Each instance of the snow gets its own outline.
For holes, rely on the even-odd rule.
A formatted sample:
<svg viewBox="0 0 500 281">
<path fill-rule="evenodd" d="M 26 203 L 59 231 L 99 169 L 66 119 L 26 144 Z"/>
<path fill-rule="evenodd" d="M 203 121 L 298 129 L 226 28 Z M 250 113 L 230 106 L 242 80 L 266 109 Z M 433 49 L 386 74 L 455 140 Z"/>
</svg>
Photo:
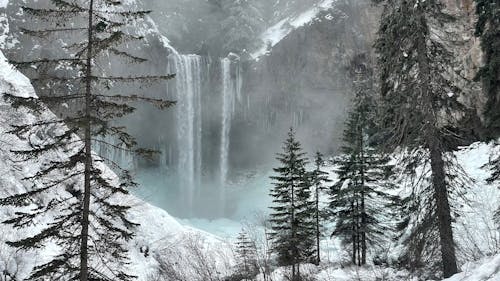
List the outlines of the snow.
<svg viewBox="0 0 500 281">
<path fill-rule="evenodd" d="M 0 76 L 2 78 L 0 82 L 0 88 L 3 89 L 3 92 L 13 95 L 26 98 L 31 97 L 35 97 L 34 91 L 32 86 L 28 78 L 23 75 L 17 70 L 10 65 L 4 55 L 0 51 Z"/>
<path fill-rule="evenodd" d="M 261 34 L 260 38 L 263 44 L 260 49 L 255 52 L 251 54 L 252 59 L 258 60 L 259 58 L 267 53 L 269 47 L 273 47 L 294 30 L 311 22 L 315 19 L 320 12 L 330 9 L 336 0 L 323 0 L 318 4 L 314 6 L 308 10 L 297 16 L 293 17 L 289 17 L 282 20 L 277 23 L 266 30 Z M 329 20 L 333 19 L 330 14 Z"/>
<path fill-rule="evenodd" d="M 462 268 L 463 272 L 462 272 L 442 281 L 486 281 L 490 280 L 492 281 L 496 281 L 500 280 L 500 254 L 498 255 L 484 259 L 477 263 L 468 264 Z"/>
</svg>

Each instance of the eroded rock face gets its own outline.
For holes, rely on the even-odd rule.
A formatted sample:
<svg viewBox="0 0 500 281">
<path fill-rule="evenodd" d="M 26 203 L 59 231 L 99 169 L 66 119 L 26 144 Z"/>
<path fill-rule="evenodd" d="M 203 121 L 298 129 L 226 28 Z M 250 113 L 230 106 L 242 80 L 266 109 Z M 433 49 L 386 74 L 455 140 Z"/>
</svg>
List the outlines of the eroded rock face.
<svg viewBox="0 0 500 281">
<path fill-rule="evenodd" d="M 454 71 L 456 75 L 455 79 L 457 86 L 465 90 L 466 95 L 461 97 L 464 103 L 468 106 L 476 109 L 480 117 L 486 101 L 486 96 L 482 93 L 481 84 L 473 81 L 482 65 L 484 65 L 482 50 L 480 44 L 480 38 L 475 37 L 474 34 L 477 17 L 475 10 L 474 0 L 442 0 L 444 7 L 443 12 L 455 18 L 455 21 L 443 27 L 433 26 L 434 30 L 440 33 L 443 42 L 454 55 Z"/>
</svg>

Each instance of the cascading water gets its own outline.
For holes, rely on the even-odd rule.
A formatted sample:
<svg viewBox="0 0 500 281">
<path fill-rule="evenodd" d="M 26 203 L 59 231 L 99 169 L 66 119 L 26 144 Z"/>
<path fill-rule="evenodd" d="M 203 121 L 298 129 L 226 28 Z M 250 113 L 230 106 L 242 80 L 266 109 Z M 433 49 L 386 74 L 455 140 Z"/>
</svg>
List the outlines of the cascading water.
<svg viewBox="0 0 500 281">
<path fill-rule="evenodd" d="M 92 150 L 105 161 L 105 163 L 113 169 L 118 168 L 130 170 L 134 169 L 137 165 L 134 153 L 130 151 L 124 145 L 120 145 L 113 137 L 109 137 L 109 136 L 103 139 L 99 139 L 92 142 Z"/>
<path fill-rule="evenodd" d="M 233 105 L 234 103 L 233 89 L 233 84 L 231 78 L 231 61 L 227 58 L 221 59 L 222 83 L 222 115 L 221 138 L 220 161 L 220 175 L 221 185 L 225 185 L 227 180 L 228 166 L 229 144 L 229 137 L 231 126 L 231 120 L 234 107 Z"/>
<path fill-rule="evenodd" d="M 220 164 L 220 199 L 222 203 L 226 202 L 226 187 L 228 178 L 229 164 L 230 135 L 233 115 L 235 111 L 235 104 L 236 106 L 235 98 L 240 99 L 241 91 L 241 82 L 239 64 L 236 64 L 235 74 L 233 78 L 231 65 L 233 65 L 229 58 L 221 58 L 222 96 L 222 122 L 221 131 Z M 221 205 L 224 211 L 225 206 Z"/>
<path fill-rule="evenodd" d="M 186 55 L 172 54 L 169 58 L 169 71 L 176 74 L 175 82 L 176 88 L 176 101 L 177 147 L 178 151 L 177 168 L 179 179 L 179 187 L 183 189 L 181 192 L 187 205 L 187 210 L 192 210 L 196 187 L 200 185 L 201 178 L 202 150 L 202 129 L 201 94 L 202 76 L 201 57 L 196 55 Z"/>
</svg>

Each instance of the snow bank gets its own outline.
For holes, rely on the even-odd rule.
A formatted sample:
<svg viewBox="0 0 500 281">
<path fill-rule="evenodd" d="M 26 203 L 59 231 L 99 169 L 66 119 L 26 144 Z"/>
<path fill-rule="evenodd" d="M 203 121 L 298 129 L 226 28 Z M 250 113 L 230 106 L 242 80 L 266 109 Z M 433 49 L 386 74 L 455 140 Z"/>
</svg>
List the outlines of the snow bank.
<svg viewBox="0 0 500 281">
<path fill-rule="evenodd" d="M 462 269 L 462 272 L 442 281 L 496 281 L 500 280 L 500 255 L 497 255 L 490 258 L 483 259 L 483 260 L 477 263 L 473 263 L 465 265 Z"/>
<path fill-rule="evenodd" d="M 0 51 L 0 89 L 2 89 L 2 93 L 6 93 L 17 96 L 26 98 L 31 97 L 35 97 L 35 93 L 33 88 L 28 78 L 23 75 L 17 70 L 8 63 L 4 55 Z"/>
<path fill-rule="evenodd" d="M 263 45 L 260 49 L 250 55 L 252 58 L 257 60 L 268 52 L 268 47 L 273 47 L 294 30 L 309 23 L 313 21 L 320 12 L 330 9 L 333 5 L 336 0 L 323 0 L 318 4 L 314 6 L 308 10 L 297 16 L 293 17 L 289 17 L 282 20 L 276 24 L 272 26 L 266 30 L 261 34 L 260 38 L 263 43 Z"/>
</svg>

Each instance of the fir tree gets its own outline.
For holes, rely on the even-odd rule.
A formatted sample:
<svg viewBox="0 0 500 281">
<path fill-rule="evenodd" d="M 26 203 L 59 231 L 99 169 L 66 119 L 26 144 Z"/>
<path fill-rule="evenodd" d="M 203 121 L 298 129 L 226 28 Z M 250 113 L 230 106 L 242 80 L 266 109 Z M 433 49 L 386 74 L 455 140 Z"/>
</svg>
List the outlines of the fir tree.
<svg viewBox="0 0 500 281">
<path fill-rule="evenodd" d="M 26 122 L 15 125 L 11 132 L 21 138 L 29 140 L 30 147 L 13 152 L 23 160 L 33 160 L 42 155 L 52 155 L 51 161 L 41 164 L 39 169 L 24 180 L 33 184 L 32 188 L 24 193 L 0 199 L 0 205 L 26 206 L 5 222 L 20 230 L 37 222 L 44 223 L 40 231 L 8 243 L 22 250 L 36 250 L 54 242 L 61 251 L 45 263 L 36 265 L 27 280 L 131 280 L 135 277 L 127 273 L 128 256 L 125 243 L 133 238 L 136 224 L 128 219 L 127 211 L 131 208 L 122 201 L 128 193 L 128 189 L 136 185 L 128 171 L 121 168 L 110 160 L 99 157 L 92 152 L 92 142 L 143 155 L 150 155 L 154 151 L 135 148 L 136 142 L 121 126 L 114 125 L 114 120 L 135 111 L 130 102 L 143 101 L 149 102 L 160 108 L 170 107 L 173 102 L 113 92 L 117 84 L 124 83 L 139 87 L 145 82 L 161 82 L 173 75 L 127 77 L 111 75 L 102 71 L 100 65 L 108 62 L 110 56 L 122 58 L 131 63 L 141 63 L 145 60 L 127 52 L 124 46 L 131 41 L 141 42 L 142 37 L 128 33 L 131 24 L 141 20 L 149 12 L 129 10 L 121 1 L 110 0 L 53 0 L 44 8 L 23 6 L 24 13 L 44 24 L 33 24 L 34 29 L 24 29 L 25 34 L 42 38 L 48 44 L 56 42 L 64 35 L 66 43 L 56 57 L 35 58 L 31 60 L 14 62 L 19 67 L 39 75 L 32 81 L 57 90 L 55 85 L 66 84 L 74 85 L 71 91 L 61 91 L 50 97 L 28 98 L 4 95 L 16 107 L 22 107 L 33 112 L 39 112 L 46 109 L 43 104 L 60 105 L 70 102 L 81 104 L 80 109 L 69 117 L 33 123 Z M 119 181 L 107 173 L 102 161 L 112 165 L 119 175 Z M 44 75 L 36 70 L 47 68 L 57 70 L 54 75 Z M 36 200 L 46 193 L 53 195 L 46 203 Z M 107 136 L 117 139 L 118 145 L 103 141 Z M 35 29 L 44 25 L 45 29 Z"/>
<path fill-rule="evenodd" d="M 344 145 L 341 150 L 342 155 L 338 157 L 335 162 L 338 166 L 336 171 L 339 179 L 332 187 L 330 191 L 331 199 L 330 208 L 336 222 L 334 235 L 340 236 L 344 244 L 352 244 L 351 259 L 353 263 L 361 266 L 366 264 L 368 245 L 375 250 L 380 249 L 389 234 L 388 222 L 393 214 L 387 211 L 387 206 L 392 204 L 395 199 L 386 192 L 393 187 L 391 183 L 393 172 L 393 167 L 389 164 L 390 158 L 369 145 L 368 140 L 375 127 L 374 119 L 375 109 L 372 75 L 373 71 L 367 64 L 367 58 L 365 54 L 359 54 L 354 57 L 349 68 L 355 93 L 354 107 L 348 117 L 343 139 Z"/>
<path fill-rule="evenodd" d="M 292 280 L 300 280 L 300 263 L 309 261 L 314 252 L 314 239 L 313 210 L 310 198 L 310 185 L 306 169 L 307 160 L 299 142 L 295 138 L 295 133 L 291 128 L 283 147 L 283 152 L 278 154 L 277 160 L 281 163 L 281 166 L 273 169 L 277 175 L 270 178 L 274 180 L 274 186 L 270 194 L 273 198 L 273 206 L 270 207 L 272 211 L 270 215 L 271 231 L 272 251 L 277 254 L 279 264 L 283 266 L 292 266 Z"/>
<path fill-rule="evenodd" d="M 488 125 L 492 127 L 496 130 L 500 129 L 499 125 L 500 119 L 500 115 L 498 109 L 500 106 L 500 45 L 500 3 L 496 0 L 475 0 L 476 4 L 476 11 L 478 18 L 475 34 L 481 38 L 481 45 L 484 52 L 485 65 L 480 70 L 476 78 L 482 79 L 484 85 L 484 89 L 488 96 L 488 100 L 486 104 L 485 114 L 488 119 Z"/>
<path fill-rule="evenodd" d="M 257 263 L 257 248 L 255 244 L 248 236 L 244 231 L 243 231 L 238 234 L 236 245 L 236 253 L 238 261 L 238 275 L 244 280 L 252 280 L 257 275 L 259 271 Z"/>
<path fill-rule="evenodd" d="M 331 199 L 329 207 L 336 223 L 334 229 L 333 236 L 339 236 L 345 245 L 351 244 L 351 261 L 360 266 L 366 264 L 368 247 L 372 247 L 374 252 L 384 245 L 390 234 L 390 227 L 388 223 L 392 216 L 386 207 L 392 204 L 395 198 L 387 193 L 387 190 L 392 188 L 391 180 L 392 167 L 389 163 L 390 158 L 379 153 L 367 145 L 366 134 L 363 128 L 362 117 L 363 113 L 357 108 L 350 114 L 344 134 L 344 145 L 341 150 L 343 154 L 336 159 L 335 164 L 339 166 L 336 171 L 339 180 L 331 187 L 330 193 Z"/>
<path fill-rule="evenodd" d="M 388 2 L 381 20 L 376 47 L 379 58 L 382 103 L 380 112 L 382 129 L 389 134 L 385 141 L 386 149 L 393 150 L 402 146 L 409 150 L 402 162 L 407 171 L 414 173 L 417 164 L 429 167 L 431 178 L 430 190 L 424 194 L 413 194 L 410 199 L 413 200 L 422 195 L 419 204 L 428 203 L 417 207 L 421 212 L 426 214 L 426 219 L 418 219 L 418 224 L 413 229 L 416 235 L 410 235 L 415 239 L 424 239 L 411 244 L 418 245 L 418 254 L 411 256 L 416 258 L 425 250 L 438 245 L 443 275 L 449 277 L 458 271 L 453 237 L 451 196 L 457 189 L 453 182 L 453 170 L 460 170 L 455 161 L 453 154 L 449 152 L 462 141 L 462 132 L 455 117 L 460 116 L 460 112 L 464 112 L 464 107 L 458 102 L 457 97 L 462 95 L 462 91 L 453 84 L 450 77 L 453 77 L 451 61 L 452 55 L 443 44 L 431 35 L 430 24 L 443 24 L 452 20 L 451 16 L 442 13 L 443 7 L 439 0 L 418 1 L 398 0 Z M 432 245 L 432 241 L 437 241 L 437 245 Z"/>
<path fill-rule="evenodd" d="M 325 188 L 325 184 L 331 181 L 328 177 L 328 173 L 322 170 L 322 168 L 324 165 L 323 155 L 318 151 L 315 156 L 315 162 L 314 160 L 315 167 L 311 174 L 311 184 L 314 189 L 314 218 L 316 241 L 316 264 L 319 265 L 321 260 L 320 255 L 321 255 L 320 246 L 320 241 L 322 230 L 322 224 L 321 219 L 325 216 L 320 205 L 320 197 L 322 192 Z"/>
</svg>

